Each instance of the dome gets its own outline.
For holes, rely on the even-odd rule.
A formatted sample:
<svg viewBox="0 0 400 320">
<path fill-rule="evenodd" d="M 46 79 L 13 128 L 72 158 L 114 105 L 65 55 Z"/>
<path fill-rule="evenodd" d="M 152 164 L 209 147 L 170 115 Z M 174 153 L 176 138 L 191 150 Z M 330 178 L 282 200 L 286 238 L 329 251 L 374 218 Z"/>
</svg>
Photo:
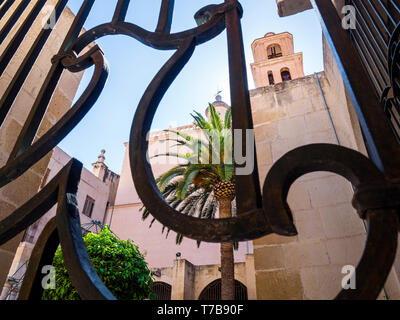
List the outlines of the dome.
<svg viewBox="0 0 400 320">
<path fill-rule="evenodd" d="M 228 104 L 223 101 L 222 100 L 222 96 L 218 94 L 215 98 L 216 100 L 212 103 L 221 117 L 224 118 L 226 112 L 230 107 Z M 205 111 L 206 116 L 209 120 L 209 107 L 207 107 Z"/>
</svg>

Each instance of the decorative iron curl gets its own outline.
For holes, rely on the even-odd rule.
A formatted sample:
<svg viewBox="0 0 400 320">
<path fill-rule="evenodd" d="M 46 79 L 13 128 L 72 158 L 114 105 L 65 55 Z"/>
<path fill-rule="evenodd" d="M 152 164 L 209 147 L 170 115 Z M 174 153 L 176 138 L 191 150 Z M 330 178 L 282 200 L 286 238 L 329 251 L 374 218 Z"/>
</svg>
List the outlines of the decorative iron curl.
<svg viewBox="0 0 400 320">
<path fill-rule="evenodd" d="M 196 46 L 204 43 L 214 38 L 224 31 L 225 27 L 225 21 L 224 16 L 227 11 L 236 9 L 239 4 L 236 0 L 231 2 L 211 6 L 212 10 L 207 6 L 201 9 L 196 13 L 195 17 L 200 17 L 207 14 L 207 19 L 204 19 L 205 22 L 194 28 L 181 32 L 170 34 L 168 28 L 164 28 L 164 32 L 159 31 L 153 32 L 144 29 L 135 24 L 122 20 L 116 19 L 111 22 L 97 26 L 87 31 L 72 43 L 70 51 L 74 51 L 78 54 L 88 45 L 94 41 L 105 36 L 114 35 L 125 35 L 135 39 L 149 47 L 160 50 L 177 50 L 186 41 L 191 38 L 195 39 Z M 163 13 L 161 10 L 161 17 Z M 170 20 L 168 24 L 172 22 Z"/>
<path fill-rule="evenodd" d="M 356 269 L 357 281 L 357 288 L 353 290 L 342 290 L 335 299 L 376 299 L 383 287 L 394 261 L 397 245 L 399 218 L 397 210 L 400 199 L 399 186 L 391 184 L 371 161 L 359 152 L 344 147 L 328 144 L 313 144 L 298 148 L 287 153 L 273 165 L 266 178 L 263 189 L 263 206 L 265 210 L 268 223 L 274 232 L 281 233 L 280 227 L 287 225 L 292 226 L 292 214 L 287 203 L 287 196 L 290 188 L 296 179 L 308 173 L 319 171 L 328 171 L 339 175 L 347 179 L 353 186 L 355 190 L 353 205 L 358 211 L 361 218 L 366 220 L 368 225 L 366 246 L 361 259 Z"/>
<path fill-rule="evenodd" d="M 169 34 L 170 19 L 160 22 L 156 32 L 149 32 L 137 26 L 123 21 L 124 12 L 127 8 L 128 0 L 119 0 L 113 22 L 95 28 L 85 33 L 68 46 L 68 50 L 52 58 L 53 66 L 59 64 L 73 72 L 78 72 L 95 64 L 95 71 L 91 83 L 76 104 L 63 116 L 61 120 L 36 142 L 17 153 L 15 158 L 11 158 L 5 167 L 0 170 L 0 188 L 21 175 L 56 146 L 84 116 L 97 99 L 103 89 L 108 73 L 107 63 L 99 47 L 95 46 L 81 57 L 77 57 L 88 44 L 102 36 L 113 34 L 126 34 L 153 48 L 166 50 L 178 49 L 160 72 L 160 77 L 152 82 L 143 100 L 153 93 L 152 88 L 161 95 L 149 101 L 155 102 L 168 88 L 170 84 L 189 59 L 195 47 L 215 37 L 225 29 L 225 14 L 232 10 L 237 10 L 242 15 L 242 10 L 237 0 L 227 0 L 224 4 L 211 6 L 199 11 L 196 15 L 199 27 L 176 34 Z M 0 222 L 0 244 L 5 242 L 36 221 L 56 203 L 59 203 L 56 217 L 58 234 L 65 258 L 65 263 L 73 284 L 83 299 L 115 299 L 101 281 L 93 268 L 83 243 L 76 200 L 76 190 L 79 180 L 81 167 L 74 159 L 37 195 L 16 211 Z M 258 209 L 258 215 L 248 215 L 239 219 L 224 222 L 223 228 L 216 224 L 217 229 L 230 235 L 232 229 L 237 229 L 232 233 L 239 233 L 242 239 L 245 233 L 249 239 L 258 237 L 268 232 L 262 212 Z M 50 228 L 40 240 L 34 251 L 36 257 L 28 268 L 28 274 L 34 275 L 37 282 L 39 261 L 48 260 L 56 241 L 55 231 Z M 93 4 L 93 0 L 86 0 L 76 20 L 77 25 L 85 15 Z M 147 118 L 148 130 L 157 105 L 151 105 L 153 114 Z M 260 229 L 249 232 L 245 229 L 250 224 Z M 28 287 L 21 297 L 27 297 L 31 291 Z M 163 9 L 167 8 L 164 4 L 169 0 L 163 0 Z M 206 19 L 198 19 L 206 15 Z M 138 153 L 134 158 L 141 157 Z M 163 10 L 159 17 L 163 17 Z"/>
<path fill-rule="evenodd" d="M 0 245 L 5 243 L 39 219 L 45 214 L 57 203 L 56 217 L 50 222 L 37 242 L 32 254 L 32 258 L 29 263 L 19 299 L 33 299 L 40 300 L 42 296 L 41 279 L 41 268 L 45 265 L 51 265 L 54 257 L 54 253 L 57 247 L 61 243 L 65 264 L 73 285 L 78 291 L 81 298 L 90 300 L 101 299 L 115 300 L 115 298 L 102 282 L 92 265 L 83 241 L 79 214 L 76 197 L 79 182 L 81 178 L 82 165 L 79 161 L 72 159 L 40 192 L 9 216 L 0 222 Z"/>
<path fill-rule="evenodd" d="M 95 72 L 91 83 L 74 107 L 45 135 L 0 170 L 0 187 L 18 177 L 51 150 L 85 115 L 102 91 L 108 72 L 107 64 L 99 48 L 95 47 L 82 57 L 76 57 L 91 42 L 103 36 L 115 34 L 125 34 L 153 48 L 164 50 L 176 50 L 175 54 L 170 58 L 150 84 L 141 100 L 132 125 L 129 150 L 131 167 L 135 185 L 140 198 L 156 219 L 169 228 L 188 237 L 204 241 L 215 242 L 249 240 L 273 233 L 289 236 L 297 234 L 286 198 L 291 184 L 299 177 L 309 172 L 320 171 L 331 171 L 348 179 L 358 191 L 354 199 L 355 206 L 359 206 L 363 218 L 367 219 L 369 226 L 366 248 L 357 269 L 358 290 L 342 291 L 337 299 L 375 299 L 383 286 L 394 259 L 397 242 L 398 213 L 394 208 L 396 201 L 391 202 L 389 207 L 381 210 L 381 203 L 366 203 L 361 200 L 371 185 L 389 185 L 380 171 L 366 158 L 359 153 L 348 149 L 331 145 L 314 145 L 302 147 L 286 154 L 273 166 L 265 181 L 262 203 L 232 219 L 203 220 L 185 216 L 171 208 L 162 197 L 155 183 L 147 157 L 148 142 L 146 138 L 159 103 L 173 81 L 189 60 L 197 45 L 210 40 L 227 28 L 231 36 L 230 57 L 243 64 L 243 60 L 236 55 L 241 50 L 240 25 L 234 22 L 243 13 L 237 0 L 226 0 L 224 4 L 205 7 L 195 15 L 200 25 L 196 28 L 176 34 L 169 34 L 171 21 L 170 16 L 172 0 L 163 0 L 163 6 L 156 32 L 150 32 L 124 20 L 129 0 L 119 0 L 112 22 L 93 28 L 75 40 L 64 55 L 54 57 L 53 63 L 60 61 L 64 67 L 74 72 L 82 70 L 94 64 Z M 0 223 L 0 244 L 4 243 L 38 219 L 54 204 L 59 203 L 56 217 L 57 233 L 61 242 L 67 268 L 73 283 L 82 299 L 116 299 L 101 281 L 93 268 L 83 243 L 76 200 L 77 185 L 80 177 L 81 165 L 73 159 L 40 193 Z M 28 268 L 28 274 L 35 275 L 37 281 L 38 268 L 43 259 L 50 254 L 58 240 L 55 234 L 54 222 L 39 241 L 35 250 L 35 258 Z M 240 114 L 246 119 L 239 123 L 243 128 L 252 128 L 246 103 L 243 98 L 233 115 L 236 125 Z M 390 189 L 383 189 L 381 202 L 390 191 L 398 197 L 397 189 L 390 185 Z M 243 90 L 246 81 L 238 81 L 234 89 Z M 30 289 L 22 289 L 22 297 L 26 297 Z M 84 2 L 93 4 L 94 0 Z"/>
<path fill-rule="evenodd" d="M 183 215 L 178 211 L 168 205 L 158 189 L 147 157 L 148 147 L 147 134 L 150 130 L 152 121 L 159 104 L 166 91 L 191 57 L 197 45 L 212 39 L 216 34 L 216 26 L 227 28 L 229 52 L 235 55 L 229 58 L 238 63 L 235 68 L 242 72 L 242 65 L 243 61 L 241 56 L 241 39 L 240 20 L 243 12 L 239 3 L 235 0 L 227 0 L 224 4 L 207 6 L 197 12 L 195 18 L 200 27 L 175 35 L 155 35 L 157 41 L 155 47 L 160 49 L 177 48 L 176 52 L 166 63 L 154 78 L 144 94 L 138 106 L 132 126 L 130 137 L 129 152 L 131 170 L 134 183 L 140 199 L 156 219 L 165 226 L 192 239 L 210 242 L 239 241 L 255 239 L 272 232 L 266 221 L 261 206 L 252 206 L 234 218 L 205 220 Z M 237 122 L 244 128 L 252 129 L 251 116 L 242 110 L 249 109 L 249 101 L 239 101 L 240 105 L 233 109 L 233 122 L 237 121 L 237 117 L 242 116 L 241 122 Z M 248 94 L 245 82 L 241 83 L 241 79 L 235 79 L 231 85 L 239 91 L 245 91 L 244 95 Z M 296 235 L 294 228 L 284 230 L 284 235 Z M 142 37 L 142 41 L 149 45 L 154 45 L 152 39 Z M 235 47 L 236 51 L 232 52 L 232 47 Z M 77 41 L 76 47 L 81 47 Z M 230 72 L 234 73 L 231 65 Z M 91 33 L 97 33 L 96 29 Z"/>
<path fill-rule="evenodd" d="M 68 135 L 77 124 L 81 121 L 97 100 L 107 80 L 109 70 L 108 65 L 101 50 L 98 46 L 95 46 L 83 55 L 79 57 L 73 54 L 57 55 L 53 58 L 53 64 L 62 63 L 63 67 L 72 72 L 79 72 L 88 68 L 94 65 L 94 72 L 91 80 L 88 86 L 76 102 L 62 117 L 58 122 L 41 137 L 15 158 L 10 158 L 6 165 L 0 169 L 0 188 L 14 180 L 20 176 L 47 154 L 63 139 Z"/>
</svg>

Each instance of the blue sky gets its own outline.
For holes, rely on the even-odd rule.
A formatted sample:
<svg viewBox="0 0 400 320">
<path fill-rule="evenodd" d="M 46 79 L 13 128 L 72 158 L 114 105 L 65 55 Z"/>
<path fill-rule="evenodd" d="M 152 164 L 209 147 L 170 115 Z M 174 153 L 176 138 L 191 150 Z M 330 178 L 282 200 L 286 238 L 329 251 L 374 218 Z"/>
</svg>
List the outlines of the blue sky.
<svg viewBox="0 0 400 320">
<path fill-rule="evenodd" d="M 134 39 L 124 36 L 108 36 L 97 41 L 104 52 L 110 67 L 109 79 L 99 99 L 92 109 L 80 123 L 59 145 L 65 152 L 83 162 L 84 166 L 91 171 L 91 163 L 95 162 L 102 148 L 106 150 L 106 162 L 112 171 L 120 173 L 125 149 L 123 143 L 128 141 L 131 125 L 137 105 L 147 86 L 158 71 L 174 51 L 160 51 L 146 47 Z M 161 103 L 153 123 L 153 130 L 168 128 L 170 124 L 174 126 L 183 125 L 193 122 L 189 114 L 194 110 L 204 112 L 208 102 L 213 102 L 215 93 L 222 89 L 223 100 L 229 103 L 229 90 L 226 34 L 225 32 L 213 40 L 198 47 L 190 61 L 169 89 Z M 322 38 L 320 26 L 314 12 L 310 10 L 290 17 L 280 18 L 277 14 L 276 0 L 241 0 L 244 11 L 242 24 L 245 52 L 248 66 L 253 60 L 250 44 L 257 38 L 263 37 L 268 31 L 277 33 L 288 31 L 294 35 L 295 52 L 304 52 L 304 73 L 309 74 L 323 70 L 322 57 Z M 132 0 L 126 20 L 149 30 L 154 30 L 157 22 L 161 0 Z M 172 32 L 182 31 L 196 26 L 193 16 L 196 11 L 206 5 L 219 2 L 206 0 L 175 0 L 175 8 Z M 97 0 L 85 26 L 88 29 L 111 20 L 117 0 Z M 93 75 L 90 68 L 85 74 L 77 94 L 77 98 Z M 69 5 L 74 13 L 78 11 L 83 0 L 70 0 Z M 248 67 L 249 88 L 254 89 L 250 68 Z"/>
</svg>

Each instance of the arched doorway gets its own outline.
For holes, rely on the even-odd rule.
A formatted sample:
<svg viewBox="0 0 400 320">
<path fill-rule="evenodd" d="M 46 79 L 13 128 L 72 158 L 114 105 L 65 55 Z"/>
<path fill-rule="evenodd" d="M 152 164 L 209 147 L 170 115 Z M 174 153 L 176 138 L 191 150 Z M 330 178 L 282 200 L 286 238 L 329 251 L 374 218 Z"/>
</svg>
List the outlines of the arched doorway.
<svg viewBox="0 0 400 320">
<path fill-rule="evenodd" d="M 172 288 L 168 283 L 162 282 L 154 282 L 153 285 L 153 293 L 156 294 L 156 300 L 171 300 L 171 296 Z"/>
<path fill-rule="evenodd" d="M 221 279 L 217 279 L 206 286 L 203 290 L 199 296 L 199 300 L 221 300 Z M 247 287 L 240 282 L 236 280 L 235 281 L 235 300 L 248 300 Z"/>
</svg>

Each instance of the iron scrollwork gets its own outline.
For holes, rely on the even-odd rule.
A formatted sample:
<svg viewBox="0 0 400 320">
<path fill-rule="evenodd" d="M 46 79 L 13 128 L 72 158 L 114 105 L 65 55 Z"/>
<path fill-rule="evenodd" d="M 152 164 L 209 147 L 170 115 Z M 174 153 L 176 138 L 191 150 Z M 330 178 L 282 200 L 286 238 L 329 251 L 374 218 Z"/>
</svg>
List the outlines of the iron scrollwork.
<svg viewBox="0 0 400 320">
<path fill-rule="evenodd" d="M 176 50 L 146 89 L 135 114 L 130 135 L 129 153 L 132 175 L 137 191 L 142 201 L 157 220 L 170 229 L 197 240 L 215 242 L 252 240 L 268 234 L 275 233 L 286 236 L 295 236 L 297 232 L 286 198 L 291 184 L 302 175 L 316 171 L 331 171 L 348 179 L 356 189 L 354 205 L 369 224 L 366 248 L 357 270 L 359 284 L 356 291 L 340 292 L 337 299 L 374 299 L 378 296 L 393 262 L 397 244 L 398 208 L 399 191 L 396 185 L 391 184 L 371 161 L 359 153 L 346 148 L 330 145 L 311 145 L 302 147 L 286 154 L 272 167 L 265 181 L 262 194 L 259 183 L 257 166 L 251 175 L 236 177 L 238 215 L 230 219 L 202 220 L 182 215 L 167 204 L 156 186 L 150 165 L 146 159 L 148 144 L 146 137 L 159 104 L 171 84 L 190 59 L 197 46 L 214 38 L 222 32 L 227 30 L 233 123 L 233 128 L 245 130 L 253 128 L 247 80 L 240 21 L 243 11 L 237 0 L 225 0 L 223 4 L 207 6 L 197 12 L 195 16 L 198 27 L 174 34 L 170 34 L 174 0 L 163 0 L 156 30 L 151 32 L 125 21 L 130 0 L 118 0 L 112 21 L 93 28 L 78 36 L 95 0 L 85 0 L 58 55 L 53 58 L 53 65 L 17 142 L 6 166 L 0 169 L 0 188 L 17 178 L 55 147 L 85 115 L 94 104 L 103 89 L 108 73 L 107 63 L 100 48 L 96 45 L 81 56 L 78 55 L 91 43 L 102 36 L 120 34 L 127 35 L 157 50 Z M 66 265 L 73 284 L 83 299 L 115 299 L 96 274 L 84 247 L 76 201 L 76 193 L 82 166 L 78 161 L 72 160 L 42 191 L 0 223 L 0 244 L 5 243 L 45 214 L 54 204 L 58 204 L 56 218 L 49 225 L 35 247 L 32 262 L 28 265 L 27 277 L 22 288 L 20 299 L 40 298 L 40 291 L 37 286 L 39 266 L 49 259 L 60 241 Z M 91 82 L 85 91 L 75 104 L 54 127 L 32 145 L 33 138 L 42 119 L 56 84 L 64 68 L 76 73 L 93 65 L 95 69 Z M 365 200 L 372 191 L 376 196 L 373 202 Z"/>
<path fill-rule="evenodd" d="M 399 221 L 397 209 L 400 205 L 400 189 L 398 185 L 391 184 L 371 161 L 360 153 L 344 147 L 328 144 L 312 144 L 295 149 L 286 154 L 273 165 L 266 178 L 263 189 L 263 203 L 270 224 L 274 226 L 292 225 L 292 215 L 286 199 L 290 188 L 295 180 L 308 173 L 319 171 L 328 171 L 339 175 L 347 179 L 352 185 L 355 191 L 353 199 L 353 205 L 357 210 L 361 218 L 366 220 L 368 225 L 368 235 L 365 249 L 356 270 L 357 280 L 357 288 L 353 290 L 342 290 L 335 299 L 376 299 L 383 287 L 394 261 L 396 252 Z"/>
<path fill-rule="evenodd" d="M 388 48 L 388 55 L 387 59 L 388 63 L 388 72 L 390 80 L 390 84 L 384 89 L 381 95 L 381 103 L 388 118 L 392 119 L 396 123 L 392 127 L 397 138 L 399 136 L 399 132 L 395 131 L 400 127 L 399 119 L 400 105 L 400 38 L 400 22 L 394 30 L 390 37 Z M 397 116 L 393 116 L 394 113 Z"/>
</svg>

